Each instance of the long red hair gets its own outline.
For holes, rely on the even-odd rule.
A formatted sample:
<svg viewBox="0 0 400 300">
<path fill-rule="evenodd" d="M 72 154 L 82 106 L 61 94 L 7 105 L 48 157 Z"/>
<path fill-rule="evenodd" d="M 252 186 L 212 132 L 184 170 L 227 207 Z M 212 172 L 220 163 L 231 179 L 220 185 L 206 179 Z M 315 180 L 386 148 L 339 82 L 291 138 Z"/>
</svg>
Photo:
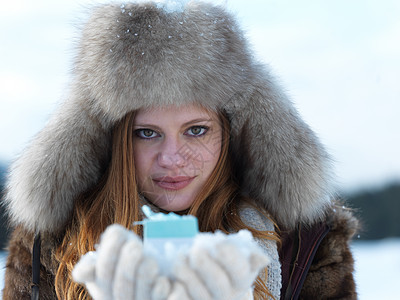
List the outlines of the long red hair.
<svg viewBox="0 0 400 300">
<path fill-rule="evenodd" d="M 135 166 L 133 158 L 133 129 L 135 112 L 130 112 L 113 129 L 112 153 L 108 169 L 94 188 L 84 193 L 76 199 L 72 220 L 66 229 L 62 242 L 56 252 L 56 258 L 59 264 L 55 280 L 56 293 L 59 299 L 86 299 L 90 298 L 85 288 L 72 280 L 71 273 L 74 266 L 82 255 L 94 250 L 101 234 L 109 224 L 118 223 L 142 236 L 141 227 L 133 226 L 133 222 L 141 220 L 140 207 L 141 207 L 140 198 L 135 176 Z M 197 216 L 201 232 L 220 230 L 224 232 L 248 229 L 256 237 L 279 241 L 279 237 L 275 233 L 258 231 L 244 224 L 238 215 L 238 206 L 241 201 L 246 201 L 239 193 L 239 189 L 233 177 L 229 148 L 230 128 L 228 118 L 221 112 L 219 115 L 223 131 L 221 154 L 214 170 L 201 193 L 196 198 L 193 204 L 187 213 Z M 264 299 L 270 295 L 264 281 L 259 276 L 255 284 L 255 299 Z"/>
</svg>

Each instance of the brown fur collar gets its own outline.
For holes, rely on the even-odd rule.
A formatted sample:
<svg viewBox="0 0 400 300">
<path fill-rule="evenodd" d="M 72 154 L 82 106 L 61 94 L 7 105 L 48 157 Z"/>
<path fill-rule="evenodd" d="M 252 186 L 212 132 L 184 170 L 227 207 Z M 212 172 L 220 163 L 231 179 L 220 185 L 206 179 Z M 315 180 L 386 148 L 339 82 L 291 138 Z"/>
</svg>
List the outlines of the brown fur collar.
<svg viewBox="0 0 400 300">
<path fill-rule="evenodd" d="M 353 276 L 354 268 L 354 260 L 350 248 L 350 243 L 352 238 L 360 228 L 359 222 L 354 216 L 351 210 L 341 205 L 336 205 L 330 211 L 327 218 L 328 225 L 332 228 L 320 245 L 317 251 L 300 295 L 300 299 L 357 299 L 356 286 Z"/>
</svg>

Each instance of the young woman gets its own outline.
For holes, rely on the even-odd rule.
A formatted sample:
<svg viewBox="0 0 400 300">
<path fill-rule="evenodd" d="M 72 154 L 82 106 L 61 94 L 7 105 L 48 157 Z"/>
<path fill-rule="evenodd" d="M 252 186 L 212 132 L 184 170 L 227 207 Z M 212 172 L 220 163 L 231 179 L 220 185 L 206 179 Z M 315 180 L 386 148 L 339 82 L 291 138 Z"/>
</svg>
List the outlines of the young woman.
<svg viewBox="0 0 400 300">
<path fill-rule="evenodd" d="M 146 203 L 156 210 L 196 215 L 201 231 L 232 233 L 247 228 L 272 261 L 254 282 L 254 298 L 297 299 L 356 298 L 353 276 L 353 260 L 348 244 L 358 227 L 357 221 L 350 212 L 334 202 L 330 159 L 323 147 L 270 75 L 267 68 L 254 60 L 241 31 L 230 14 L 220 7 L 198 2 L 190 2 L 178 10 L 170 10 L 157 3 L 106 5 L 94 9 L 81 35 L 69 96 L 49 122 L 12 166 L 5 201 L 14 230 L 10 242 L 3 299 L 27 299 L 40 293 L 41 299 L 86 299 L 91 289 L 73 281 L 71 273 L 79 259 L 99 243 L 101 234 L 112 224 L 117 223 L 141 236 L 140 227 L 132 227 L 133 222 L 142 220 L 141 206 Z M 181 286 L 190 294 L 194 287 L 187 282 Z M 212 295 L 212 287 L 205 285 Z M 37 252 L 40 248 L 40 261 Z"/>
</svg>

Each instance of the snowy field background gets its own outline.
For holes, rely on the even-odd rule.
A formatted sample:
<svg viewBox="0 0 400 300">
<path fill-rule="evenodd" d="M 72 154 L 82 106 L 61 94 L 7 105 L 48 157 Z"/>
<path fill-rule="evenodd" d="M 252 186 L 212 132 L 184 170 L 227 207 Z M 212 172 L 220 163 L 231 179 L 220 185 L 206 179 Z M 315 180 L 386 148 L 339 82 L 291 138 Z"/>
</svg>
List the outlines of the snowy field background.
<svg viewBox="0 0 400 300">
<path fill-rule="evenodd" d="M 375 187 L 400 178 L 400 139 L 393 138 L 398 136 L 400 105 L 400 87 L 398 80 L 400 73 L 400 2 L 396 0 L 285 1 L 267 0 L 217 0 L 225 3 L 236 14 L 248 37 L 259 59 L 269 65 L 285 87 L 304 118 L 316 132 L 335 159 L 340 187 L 349 191 L 363 187 Z M 61 97 L 69 77 L 68 72 L 72 58 L 72 42 L 75 31 L 74 23 L 80 19 L 81 5 L 93 2 L 109 2 L 109 0 L 57 0 L 57 8 L 51 0 L 3 1 L 0 13 L 0 55 L 2 62 L 0 69 L 0 140 L 7 141 L 0 148 L 0 161 L 8 162 L 17 155 L 35 133 L 42 128 Z M 399 299 L 398 290 L 400 283 L 400 239 L 388 239 L 379 241 L 356 241 L 353 246 L 356 262 L 356 279 L 360 299 Z M 0 290 L 4 284 L 5 253 L 0 251 Z"/>
<path fill-rule="evenodd" d="M 398 289 L 400 282 L 400 239 L 386 239 L 378 241 L 356 241 L 352 246 L 356 262 L 356 280 L 358 288 L 359 298 L 361 300 L 379 299 L 392 300 L 399 299 L 398 294 Z M 3 289 L 4 283 L 4 272 L 6 257 L 6 252 L 0 252 L 0 288 Z"/>
</svg>

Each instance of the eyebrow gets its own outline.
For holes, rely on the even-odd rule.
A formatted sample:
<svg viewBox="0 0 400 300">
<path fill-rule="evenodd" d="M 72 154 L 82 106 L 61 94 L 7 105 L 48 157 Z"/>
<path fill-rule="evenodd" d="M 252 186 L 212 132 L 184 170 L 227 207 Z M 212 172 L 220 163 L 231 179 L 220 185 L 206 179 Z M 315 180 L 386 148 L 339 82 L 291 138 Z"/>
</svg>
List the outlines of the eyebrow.
<svg viewBox="0 0 400 300">
<path fill-rule="evenodd" d="M 209 119 L 203 118 L 197 118 L 199 119 L 194 119 L 183 124 L 183 126 L 187 126 L 191 124 L 202 122 L 210 122 L 215 121 L 211 118 Z"/>
<path fill-rule="evenodd" d="M 183 125 L 182 123 L 182 127 L 185 127 L 192 124 L 203 122 L 211 122 L 215 121 L 211 118 L 210 119 L 204 118 L 197 118 L 199 119 L 194 119 L 184 123 Z M 140 123 L 133 126 L 138 127 L 149 127 L 154 128 L 158 130 L 160 130 L 162 129 L 158 126 L 154 124 L 140 124 Z"/>
</svg>

